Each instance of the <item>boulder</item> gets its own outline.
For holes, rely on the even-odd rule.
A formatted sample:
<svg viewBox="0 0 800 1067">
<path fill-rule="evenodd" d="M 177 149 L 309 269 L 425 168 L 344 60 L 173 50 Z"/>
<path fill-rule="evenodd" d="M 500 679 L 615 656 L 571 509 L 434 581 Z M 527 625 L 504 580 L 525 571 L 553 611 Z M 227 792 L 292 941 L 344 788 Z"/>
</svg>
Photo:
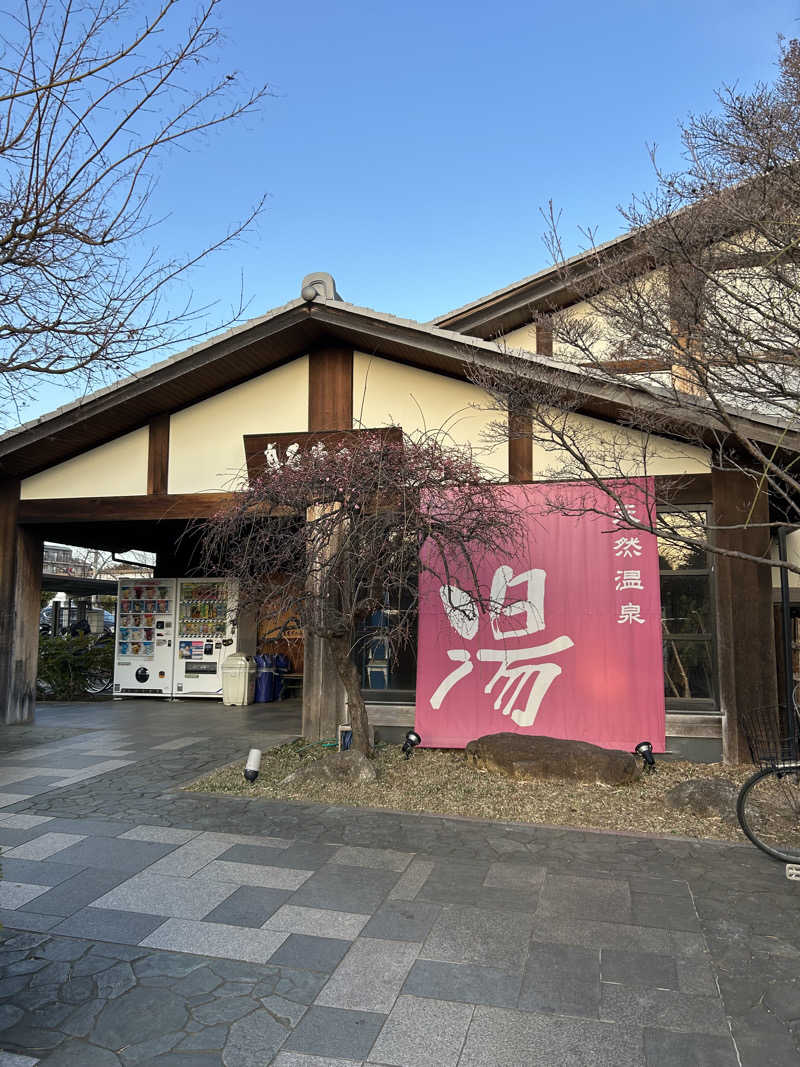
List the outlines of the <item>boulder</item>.
<svg viewBox="0 0 800 1067">
<path fill-rule="evenodd" d="M 481 769 L 501 773 L 513 778 L 524 779 L 559 778 L 619 785 L 631 783 L 641 776 L 643 763 L 637 756 L 623 751 L 605 749 L 586 742 L 502 732 L 481 737 L 468 743 L 465 752 L 466 759 Z"/>
<path fill-rule="evenodd" d="M 721 817 L 729 821 L 736 821 L 736 807 L 738 788 L 731 780 L 719 777 L 686 780 L 673 787 L 665 794 L 664 801 L 667 806 L 677 810 L 682 809 L 701 817 Z"/>
<path fill-rule="evenodd" d="M 319 759 L 311 760 L 279 783 L 297 785 L 305 782 L 328 781 L 350 781 L 369 782 L 377 780 L 377 773 L 373 762 L 356 750 L 351 749 L 345 751 L 328 753 Z"/>
</svg>

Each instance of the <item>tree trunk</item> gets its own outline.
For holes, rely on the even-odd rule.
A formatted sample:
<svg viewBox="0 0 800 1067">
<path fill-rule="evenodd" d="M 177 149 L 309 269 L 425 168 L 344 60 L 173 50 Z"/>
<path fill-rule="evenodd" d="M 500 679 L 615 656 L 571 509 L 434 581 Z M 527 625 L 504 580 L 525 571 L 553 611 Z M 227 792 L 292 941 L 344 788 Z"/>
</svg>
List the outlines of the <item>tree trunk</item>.
<svg viewBox="0 0 800 1067">
<path fill-rule="evenodd" d="M 372 750 L 367 712 L 361 692 L 361 680 L 357 669 L 350 655 L 350 644 L 346 638 L 326 638 L 335 666 L 347 693 L 349 710 L 350 723 L 352 731 L 352 747 L 365 755 L 370 755 Z"/>
</svg>

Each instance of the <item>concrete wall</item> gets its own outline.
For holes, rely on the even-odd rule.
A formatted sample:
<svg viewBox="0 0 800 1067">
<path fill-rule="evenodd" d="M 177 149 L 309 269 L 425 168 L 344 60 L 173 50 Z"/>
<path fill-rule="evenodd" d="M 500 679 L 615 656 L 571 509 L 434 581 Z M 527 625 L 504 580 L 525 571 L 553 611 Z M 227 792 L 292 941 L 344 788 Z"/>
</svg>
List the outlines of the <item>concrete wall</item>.
<svg viewBox="0 0 800 1067">
<path fill-rule="evenodd" d="M 174 414 L 170 420 L 169 493 L 187 493 L 231 490 L 240 484 L 245 462 L 243 434 L 269 432 L 305 432 L 308 428 L 308 357 L 304 356 Z"/>
<path fill-rule="evenodd" d="M 147 491 L 148 429 L 143 427 L 23 480 L 21 484 L 21 499 L 100 497 L 124 495 L 144 495 Z"/>
<path fill-rule="evenodd" d="M 355 353 L 353 373 L 353 409 L 354 425 L 366 428 L 392 424 L 401 426 L 406 433 L 445 428 L 453 442 L 458 444 L 471 443 L 479 460 L 488 471 L 506 480 L 508 474 L 508 443 L 490 444 L 483 438 L 493 421 L 504 420 L 504 413 L 492 409 L 492 401 L 488 394 L 473 384 L 432 372 L 361 353 Z"/>
</svg>

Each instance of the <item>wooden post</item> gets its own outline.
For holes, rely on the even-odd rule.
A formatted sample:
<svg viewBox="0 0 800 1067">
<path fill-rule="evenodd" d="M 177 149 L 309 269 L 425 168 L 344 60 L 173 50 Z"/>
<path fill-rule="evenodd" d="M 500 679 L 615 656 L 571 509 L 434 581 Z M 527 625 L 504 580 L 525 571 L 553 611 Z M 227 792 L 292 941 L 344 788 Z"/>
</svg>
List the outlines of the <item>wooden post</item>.
<svg viewBox="0 0 800 1067">
<path fill-rule="evenodd" d="M 2 705 L 2 722 L 6 724 L 29 722 L 33 720 L 35 708 L 35 683 L 37 670 L 43 538 L 30 529 L 18 526 L 19 506 L 19 480 L 9 478 L 0 483 L 0 701 Z"/>
<path fill-rule="evenodd" d="M 353 422 L 353 350 L 329 348 L 311 352 L 309 358 L 309 431 L 351 430 Z M 345 690 L 325 643 L 307 631 L 304 635 L 304 654 L 302 728 L 303 736 L 311 740 L 335 737 L 337 724 L 346 721 Z"/>
<path fill-rule="evenodd" d="M 716 584 L 717 648 L 720 705 L 723 717 L 723 758 L 725 762 L 748 762 L 749 754 L 740 730 L 739 719 L 741 709 L 777 705 L 778 700 L 771 576 L 770 566 L 721 555 L 715 555 Z M 756 489 L 753 479 L 739 472 L 714 470 L 712 476 L 713 522 L 718 527 L 738 527 L 719 531 L 716 536 L 719 546 L 770 559 L 770 536 L 765 524 L 769 517 L 767 494 L 762 491 L 753 506 Z"/>
</svg>

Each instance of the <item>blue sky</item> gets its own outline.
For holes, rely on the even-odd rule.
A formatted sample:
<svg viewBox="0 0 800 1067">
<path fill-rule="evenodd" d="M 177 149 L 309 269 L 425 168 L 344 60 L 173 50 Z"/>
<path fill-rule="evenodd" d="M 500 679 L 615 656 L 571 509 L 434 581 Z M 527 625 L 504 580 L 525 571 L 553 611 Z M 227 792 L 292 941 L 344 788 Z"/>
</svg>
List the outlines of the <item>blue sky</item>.
<svg viewBox="0 0 800 1067">
<path fill-rule="evenodd" d="M 773 76 L 778 34 L 800 34 L 798 0 L 671 2 L 517 2 L 340 0 L 339 4 L 262 4 L 246 0 L 225 0 L 219 15 L 227 37 L 221 63 L 271 84 L 275 93 L 259 114 L 170 159 L 160 176 L 153 213 L 166 216 L 157 236 L 164 255 L 180 255 L 218 233 L 266 191 L 268 206 L 255 232 L 196 272 L 192 285 L 197 303 L 218 302 L 207 317 L 210 328 L 224 319 L 239 293 L 241 276 L 252 316 L 296 297 L 305 272 L 329 270 L 345 300 L 422 321 L 548 266 L 540 210 L 552 198 L 563 213 L 569 252 L 579 249 L 578 225 L 596 225 L 601 240 L 621 232 L 616 205 L 653 184 L 646 146 L 655 141 L 667 166 L 679 158 L 678 121 L 690 111 L 712 108 L 716 86 L 737 80 L 743 88 Z M 22 414 L 29 419 L 71 398 L 65 391 L 48 385 Z M 175 291 L 176 307 L 187 293 Z"/>
</svg>

